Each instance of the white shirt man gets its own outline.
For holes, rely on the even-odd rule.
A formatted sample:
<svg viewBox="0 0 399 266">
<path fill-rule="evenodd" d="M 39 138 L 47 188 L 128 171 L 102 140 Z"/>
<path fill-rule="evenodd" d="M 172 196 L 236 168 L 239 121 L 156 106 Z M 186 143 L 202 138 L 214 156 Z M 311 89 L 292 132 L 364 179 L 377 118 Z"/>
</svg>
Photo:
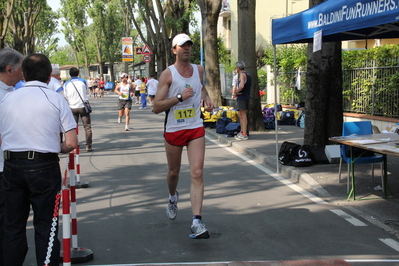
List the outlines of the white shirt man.
<svg viewBox="0 0 399 266">
<path fill-rule="evenodd" d="M 53 68 L 52 72 L 52 76 L 49 83 L 48 82 L 48 87 L 49 89 L 61 94 L 62 95 L 63 95 L 63 91 L 64 89 L 61 83 L 59 82 L 60 78 L 60 70 L 57 68 Z"/>
</svg>

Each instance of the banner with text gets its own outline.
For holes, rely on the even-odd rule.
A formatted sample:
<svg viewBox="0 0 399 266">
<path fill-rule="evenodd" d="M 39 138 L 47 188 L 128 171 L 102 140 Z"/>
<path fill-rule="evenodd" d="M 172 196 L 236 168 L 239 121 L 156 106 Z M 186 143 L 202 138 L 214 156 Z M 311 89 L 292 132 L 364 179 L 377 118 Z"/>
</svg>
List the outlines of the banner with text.
<svg viewBox="0 0 399 266">
<path fill-rule="evenodd" d="M 133 41 L 132 37 L 122 37 L 122 62 L 132 62 L 133 60 Z"/>
</svg>

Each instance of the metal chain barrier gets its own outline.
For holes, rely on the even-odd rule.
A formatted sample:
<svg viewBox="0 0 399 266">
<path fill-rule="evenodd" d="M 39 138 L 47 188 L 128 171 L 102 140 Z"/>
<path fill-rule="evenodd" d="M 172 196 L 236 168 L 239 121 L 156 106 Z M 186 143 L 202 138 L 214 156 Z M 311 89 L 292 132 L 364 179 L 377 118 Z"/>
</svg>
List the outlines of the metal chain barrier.
<svg viewBox="0 0 399 266">
<path fill-rule="evenodd" d="M 58 192 L 56 196 L 55 203 L 54 212 L 52 220 L 53 221 L 52 223 L 51 232 L 50 234 L 48 246 L 46 258 L 44 262 L 44 266 L 48 266 L 49 265 L 54 241 L 54 237 L 56 236 L 55 232 L 57 228 L 57 224 L 58 218 L 59 212 L 58 214 L 59 209 L 61 194 L 61 192 Z"/>
</svg>

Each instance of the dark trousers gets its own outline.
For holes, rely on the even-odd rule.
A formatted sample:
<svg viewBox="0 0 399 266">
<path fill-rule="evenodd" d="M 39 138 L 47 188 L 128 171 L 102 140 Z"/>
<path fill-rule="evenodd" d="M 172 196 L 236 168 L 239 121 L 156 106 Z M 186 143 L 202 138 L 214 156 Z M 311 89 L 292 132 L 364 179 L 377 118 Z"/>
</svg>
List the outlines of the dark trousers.
<svg viewBox="0 0 399 266">
<path fill-rule="evenodd" d="M 86 140 L 86 145 L 85 143 L 86 148 L 91 148 L 92 146 L 92 138 L 91 119 L 90 114 L 86 113 L 84 108 L 79 108 L 73 109 L 71 108 L 74 118 L 77 124 L 78 124 L 79 118 L 80 116 L 84 127 Z"/>
<path fill-rule="evenodd" d="M 0 172 L 0 266 L 3 266 L 3 254 L 2 247 L 3 249 L 4 230 L 4 221 L 5 203 L 5 199 L 3 185 L 3 172 Z"/>
<path fill-rule="evenodd" d="M 61 174 L 59 162 L 54 160 L 42 160 L 13 159 L 4 161 L 3 182 L 5 198 L 4 237 L 3 253 L 5 254 L 4 259 L 4 265 L 9 266 L 22 266 L 28 250 L 26 231 L 27 220 L 30 212 L 30 205 L 32 206 L 34 217 L 33 222 L 35 233 L 35 244 L 37 264 L 39 266 L 45 265 L 46 256 L 50 255 L 50 266 L 58 266 L 60 255 L 60 243 L 58 239 L 58 221 L 53 221 L 56 198 L 61 189 Z M 52 252 L 48 255 L 48 249 L 50 238 L 51 228 L 55 229 Z"/>
</svg>

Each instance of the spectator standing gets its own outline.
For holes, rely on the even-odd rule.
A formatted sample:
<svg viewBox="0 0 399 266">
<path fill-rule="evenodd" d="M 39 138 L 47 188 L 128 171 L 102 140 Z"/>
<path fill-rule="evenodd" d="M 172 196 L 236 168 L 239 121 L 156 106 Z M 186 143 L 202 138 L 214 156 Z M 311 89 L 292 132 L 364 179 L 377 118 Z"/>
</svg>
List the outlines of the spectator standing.
<svg viewBox="0 0 399 266">
<path fill-rule="evenodd" d="M 136 100 L 135 104 L 139 104 L 140 98 L 140 86 L 142 82 L 141 78 L 139 77 L 141 76 L 137 76 L 133 86 L 135 90 L 135 96 Z"/>
<path fill-rule="evenodd" d="M 205 151 L 205 131 L 201 114 L 201 101 L 203 100 L 206 106 L 205 110 L 209 111 L 213 110 L 214 105 L 210 99 L 206 89 L 203 85 L 204 68 L 200 65 L 191 64 L 190 60 L 193 42 L 187 34 L 177 34 L 172 41 L 172 51 L 176 56 L 176 62 L 161 73 L 158 90 L 154 100 L 153 112 L 157 114 L 166 111 L 165 122 L 165 130 L 164 134 L 165 142 L 165 149 L 168 163 L 167 182 L 169 193 L 169 198 L 166 213 L 169 219 L 174 220 L 178 214 L 178 208 L 177 204 L 179 196 L 177 190 L 183 147 L 186 146 L 190 170 L 191 185 L 190 190 L 190 196 L 193 218 L 189 237 L 193 239 L 206 238 L 210 237 L 209 233 L 202 221 L 201 213 L 204 193 L 203 170 Z"/>
<path fill-rule="evenodd" d="M 133 85 L 128 83 L 128 76 L 125 72 L 120 75 L 121 80 L 116 87 L 114 91 L 115 93 L 119 95 L 118 104 L 118 123 L 121 123 L 122 118 L 124 113 L 125 115 L 125 131 L 129 131 L 130 116 L 130 112 L 132 105 L 132 98 L 134 94 Z"/>
<path fill-rule="evenodd" d="M 87 84 L 85 80 L 79 77 L 79 70 L 74 67 L 69 70 L 71 79 L 65 83 L 65 90 L 64 88 L 65 97 L 72 111 L 76 123 L 78 123 L 79 117 L 81 118 L 84 127 L 86 140 L 85 146 L 87 152 L 93 151 L 92 146 L 92 137 L 91 118 L 90 113 L 86 113 L 84 106 L 83 101 L 88 102 L 87 93 Z"/>
<path fill-rule="evenodd" d="M 5 48 L 0 50 L 0 100 L 3 99 L 6 94 L 13 91 L 13 87 L 22 79 L 22 67 L 21 67 L 24 56 L 18 52 L 10 48 Z M 4 222 L 5 202 L 3 184 L 3 175 L 4 159 L 3 150 L 0 149 L 0 266 L 3 266 L 3 254 Z"/>
<path fill-rule="evenodd" d="M 153 101 L 155 97 L 158 87 L 158 80 L 155 79 L 155 75 L 153 74 L 152 74 L 149 79 L 147 83 L 147 94 L 148 92 L 149 105 L 151 106 L 153 105 Z"/>
<path fill-rule="evenodd" d="M 22 66 L 23 74 L 26 82 L 24 87 L 6 95 L 0 105 L 0 126 L 1 146 L 4 151 L 5 158 L 4 165 L 4 187 L 6 207 L 5 218 L 4 244 L 3 251 L 8 255 L 4 257 L 4 264 L 10 266 L 22 266 L 28 250 L 26 234 L 26 226 L 31 204 L 34 214 L 33 222 L 35 233 L 36 260 L 38 265 L 59 266 L 60 244 L 58 237 L 58 217 L 55 211 L 58 206 L 62 177 L 59 163 L 58 152 L 67 153 L 74 149 L 78 142 L 75 129 L 76 124 L 66 101 L 60 94 L 48 89 L 47 84 L 50 80 L 52 68 L 50 62 L 46 56 L 41 54 L 33 54 L 24 59 Z M 60 144 L 60 128 L 65 135 L 65 141 Z M 16 109 L 15 106 L 23 106 L 23 109 Z"/>
<path fill-rule="evenodd" d="M 48 88 L 56 92 L 62 94 L 60 95 L 64 95 L 63 89 L 64 91 L 64 89 L 61 83 L 60 82 L 61 78 L 60 77 L 60 72 L 59 68 L 53 68 L 52 70 L 51 79 L 49 83 L 48 84 Z"/>
<path fill-rule="evenodd" d="M 237 106 L 238 114 L 240 121 L 241 132 L 236 135 L 235 139 L 240 140 L 248 140 L 248 129 L 247 124 L 248 126 L 247 112 L 249 104 L 250 94 L 251 82 L 251 78 L 249 74 L 245 70 L 245 64 L 242 60 L 236 63 L 236 69 L 238 77 L 238 82 L 236 91 L 235 95 L 237 98 Z"/>
<path fill-rule="evenodd" d="M 141 107 L 138 109 L 146 109 L 147 103 L 147 92 L 145 79 L 143 76 L 141 79 L 142 82 L 140 86 L 140 93 L 141 103 Z"/>
</svg>

